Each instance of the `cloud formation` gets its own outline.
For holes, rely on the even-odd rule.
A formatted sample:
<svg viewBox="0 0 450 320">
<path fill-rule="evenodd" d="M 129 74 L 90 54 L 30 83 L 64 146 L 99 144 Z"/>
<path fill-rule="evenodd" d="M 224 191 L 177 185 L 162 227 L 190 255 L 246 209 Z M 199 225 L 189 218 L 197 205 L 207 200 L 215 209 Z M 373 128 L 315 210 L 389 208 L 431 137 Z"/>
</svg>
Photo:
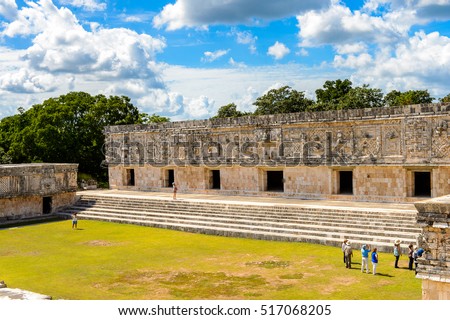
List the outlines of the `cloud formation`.
<svg viewBox="0 0 450 320">
<path fill-rule="evenodd" d="M 15 0 L 2 0 L 0 3 L 0 16 L 2 16 L 6 18 L 7 20 L 11 20 L 15 18 L 16 17 L 18 8 L 16 4 Z"/>
<path fill-rule="evenodd" d="M 84 8 L 85 10 L 92 11 L 101 11 L 106 9 L 107 5 L 105 2 L 100 2 L 96 0 L 59 0 L 59 2 L 63 5 L 70 5 L 74 7 Z"/>
<path fill-rule="evenodd" d="M 406 42 L 396 46 L 393 54 L 388 50 L 380 50 L 377 55 L 373 57 L 366 53 L 346 55 L 348 56 L 337 55 L 334 60 L 334 66 L 341 68 L 348 68 L 353 70 L 353 74 L 352 78 L 359 83 L 367 83 L 374 87 L 378 87 L 385 88 L 386 92 L 393 90 L 428 89 L 437 96 L 448 93 L 448 87 L 445 80 L 450 77 L 450 38 L 440 35 L 436 32 L 428 34 L 422 31 L 417 33 Z"/>
<path fill-rule="evenodd" d="M 254 24 L 257 19 L 270 20 L 286 17 L 309 10 L 323 8 L 328 5 L 329 0 L 285 0 L 281 1 L 265 0 L 230 0 L 226 1 L 206 0 L 178 0 L 173 4 L 167 4 L 163 9 L 153 20 L 153 25 L 158 28 L 164 27 L 168 30 L 175 30 L 187 27 L 189 28 L 202 27 L 219 24 Z"/>
<path fill-rule="evenodd" d="M 284 44 L 277 41 L 276 40 L 275 44 L 268 48 L 268 50 L 267 54 L 272 56 L 277 60 L 279 60 L 286 56 L 286 55 L 290 53 L 290 50 Z"/>
<path fill-rule="evenodd" d="M 204 52 L 204 55 L 201 60 L 204 62 L 212 62 L 227 54 L 228 54 L 229 50 L 218 50 L 213 52 L 209 51 Z"/>
</svg>

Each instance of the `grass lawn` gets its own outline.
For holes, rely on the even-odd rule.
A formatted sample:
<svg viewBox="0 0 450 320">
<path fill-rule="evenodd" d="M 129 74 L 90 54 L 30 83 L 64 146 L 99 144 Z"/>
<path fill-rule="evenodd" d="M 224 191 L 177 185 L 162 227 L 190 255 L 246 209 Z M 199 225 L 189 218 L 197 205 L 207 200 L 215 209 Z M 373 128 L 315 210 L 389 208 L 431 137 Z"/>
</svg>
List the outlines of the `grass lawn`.
<svg viewBox="0 0 450 320">
<path fill-rule="evenodd" d="M 326 300 L 349 299 L 421 299 L 421 280 L 415 279 L 414 272 L 406 269 L 408 257 L 402 256 L 399 269 L 393 269 L 393 254 L 379 254 L 378 276 L 360 272 L 360 252 L 355 250 L 354 269 L 345 269 L 340 248 L 300 243 L 275 242 L 210 236 L 137 226 L 82 220 L 79 224 L 80 230 L 71 230 L 71 220 L 0 230 L 0 277 L 10 288 L 19 288 L 49 295 L 56 299 L 97 299 L 108 300 L 131 299 L 304 299 Z"/>
</svg>

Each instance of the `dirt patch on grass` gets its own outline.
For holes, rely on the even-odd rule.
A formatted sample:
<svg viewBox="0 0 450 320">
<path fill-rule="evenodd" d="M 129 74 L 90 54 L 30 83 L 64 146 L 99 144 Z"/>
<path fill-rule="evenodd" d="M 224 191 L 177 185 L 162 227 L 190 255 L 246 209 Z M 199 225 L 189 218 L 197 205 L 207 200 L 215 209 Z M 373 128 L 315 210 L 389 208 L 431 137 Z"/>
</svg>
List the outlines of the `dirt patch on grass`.
<svg viewBox="0 0 450 320">
<path fill-rule="evenodd" d="M 111 246 L 115 245 L 115 244 L 109 241 L 103 240 L 93 240 L 86 242 L 82 243 L 83 245 L 94 246 L 99 246 L 103 247 L 107 246 Z"/>
<path fill-rule="evenodd" d="M 230 275 L 223 272 L 191 272 L 183 271 L 157 272 L 141 270 L 124 274 L 117 280 L 116 284 L 120 283 L 121 286 L 134 286 L 151 287 L 155 290 L 170 294 L 164 298 L 179 299 L 229 299 L 240 298 L 244 296 L 260 296 L 261 294 L 258 290 L 267 285 L 266 279 L 259 275 Z"/>
<path fill-rule="evenodd" d="M 262 261 L 248 262 L 244 265 L 249 266 L 255 266 L 268 269 L 281 268 L 286 268 L 290 266 L 292 262 L 288 261 L 283 261 L 269 260 L 267 261 Z"/>
<path fill-rule="evenodd" d="M 279 278 L 281 279 L 290 280 L 303 279 L 304 275 L 303 273 L 296 273 L 294 274 L 288 274 L 280 275 Z"/>
<path fill-rule="evenodd" d="M 170 287 L 171 294 L 178 298 L 191 298 L 191 297 L 205 299 L 232 298 L 239 296 L 250 288 L 257 288 L 266 285 L 266 280 L 259 275 L 240 276 L 234 275 L 228 275 L 222 272 L 178 272 L 173 274 L 166 280 L 160 283 Z"/>
<path fill-rule="evenodd" d="M 321 288 L 321 292 L 324 294 L 328 295 L 340 290 L 341 287 L 346 287 L 354 285 L 360 282 L 361 281 L 357 279 L 352 277 L 334 277 L 332 282 L 328 283 L 324 286 Z"/>
</svg>

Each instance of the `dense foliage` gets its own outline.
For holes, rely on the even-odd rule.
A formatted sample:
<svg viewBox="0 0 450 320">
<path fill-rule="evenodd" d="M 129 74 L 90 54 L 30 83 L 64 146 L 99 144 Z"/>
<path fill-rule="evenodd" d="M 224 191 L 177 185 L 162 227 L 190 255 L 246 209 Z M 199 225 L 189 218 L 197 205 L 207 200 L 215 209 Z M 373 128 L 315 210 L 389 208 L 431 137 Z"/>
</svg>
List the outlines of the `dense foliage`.
<svg viewBox="0 0 450 320">
<path fill-rule="evenodd" d="M 370 108 L 388 106 L 395 106 L 430 103 L 435 99 L 429 95 L 428 90 L 411 90 L 404 92 L 393 90 L 384 96 L 382 90 L 377 88 L 371 88 L 366 84 L 359 87 L 353 87 L 351 81 L 347 79 L 343 80 L 339 79 L 332 81 L 326 81 L 321 89 L 315 91 L 317 102 L 306 97 L 304 92 L 295 90 L 288 86 L 284 86 L 278 89 L 272 89 L 262 96 L 256 99 L 255 103 L 256 109 L 253 115 L 262 115 L 282 113 L 289 113 L 305 111 L 321 111 L 351 109 Z M 251 114 L 239 111 L 234 102 L 220 108 L 215 118 L 238 117 Z M 445 97 L 440 99 L 440 102 L 450 102 L 450 94 Z"/>
<path fill-rule="evenodd" d="M 130 98 L 123 96 L 113 96 L 107 97 L 103 95 L 92 96 L 83 92 L 73 92 L 56 98 L 49 99 L 40 104 L 35 105 L 26 111 L 21 107 L 18 114 L 4 118 L 0 122 L 0 163 L 9 163 L 51 162 L 56 163 L 79 163 L 79 172 L 88 173 L 101 180 L 106 180 L 106 170 L 100 166 L 104 159 L 103 150 L 104 139 L 103 130 L 105 126 L 112 125 L 143 123 L 151 121 L 168 121 L 168 119 L 154 115 L 149 117 L 148 115 L 139 113 L 138 109 L 130 103 Z"/>
<path fill-rule="evenodd" d="M 306 98 L 304 92 L 300 92 L 295 90 L 288 86 L 284 86 L 278 89 L 273 89 L 269 91 L 264 95 L 258 98 L 253 104 L 257 107 L 254 113 L 256 115 L 262 115 L 282 113 L 296 112 L 307 111 L 309 107 L 313 105 L 314 101 Z"/>
</svg>

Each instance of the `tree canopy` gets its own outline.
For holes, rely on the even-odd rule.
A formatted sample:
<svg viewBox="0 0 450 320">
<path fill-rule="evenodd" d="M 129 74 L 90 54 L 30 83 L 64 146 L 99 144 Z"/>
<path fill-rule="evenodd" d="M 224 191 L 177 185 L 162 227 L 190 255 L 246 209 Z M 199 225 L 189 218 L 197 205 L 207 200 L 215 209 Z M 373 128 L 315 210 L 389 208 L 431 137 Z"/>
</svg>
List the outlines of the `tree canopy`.
<svg viewBox="0 0 450 320">
<path fill-rule="evenodd" d="M 439 99 L 440 102 L 443 103 L 449 103 L 450 101 L 450 93 L 444 97 Z"/>
<path fill-rule="evenodd" d="M 113 96 L 107 97 L 103 95 L 92 96 L 83 92 L 72 92 L 57 98 L 51 98 L 40 104 L 36 104 L 26 111 L 21 107 L 18 114 L 4 118 L 0 122 L 0 162 L 7 163 L 52 162 L 71 163 L 79 163 L 79 172 L 90 174 L 101 180 L 106 179 L 106 170 L 101 168 L 101 164 L 104 159 L 103 150 L 104 139 L 103 130 L 105 126 L 140 123 L 153 118 L 147 118 L 131 103 L 129 98 L 124 96 Z M 155 115 L 154 119 L 160 119 Z"/>
<path fill-rule="evenodd" d="M 388 106 L 399 106 L 415 104 L 423 104 L 432 103 L 434 99 L 427 90 L 411 90 L 404 92 L 393 90 L 385 95 L 380 88 L 372 88 L 367 84 L 357 87 L 353 87 L 351 81 L 347 79 L 338 79 L 325 81 L 322 88 L 315 90 L 317 102 L 306 97 L 304 91 L 298 91 L 288 86 L 284 86 L 278 89 L 272 89 L 262 96 L 257 98 L 253 105 L 257 106 L 254 113 L 245 113 L 238 110 L 236 104 L 232 103 L 219 108 L 217 115 L 212 118 L 238 117 L 251 114 L 256 115 L 261 115 L 309 111 L 317 111 L 338 110 L 368 108 L 374 108 Z M 438 100 L 441 102 L 450 102 L 450 94 Z"/>
<path fill-rule="evenodd" d="M 297 91 L 288 86 L 284 86 L 278 89 L 273 89 L 269 90 L 266 94 L 258 98 L 253 104 L 257 107 L 254 113 L 256 115 L 262 115 L 282 113 L 288 113 L 306 111 L 314 104 L 313 100 L 306 98 L 304 92 Z"/>
<path fill-rule="evenodd" d="M 384 99 L 385 104 L 389 106 L 399 106 L 417 104 L 422 104 L 431 103 L 435 99 L 429 95 L 428 90 L 410 90 L 405 92 L 401 92 L 396 90 L 393 90 L 387 94 Z"/>
<path fill-rule="evenodd" d="M 231 103 L 224 106 L 220 107 L 218 111 L 216 116 L 212 117 L 213 118 L 222 118 L 239 117 L 249 115 L 249 113 L 237 110 L 237 107 L 235 103 Z"/>
</svg>

